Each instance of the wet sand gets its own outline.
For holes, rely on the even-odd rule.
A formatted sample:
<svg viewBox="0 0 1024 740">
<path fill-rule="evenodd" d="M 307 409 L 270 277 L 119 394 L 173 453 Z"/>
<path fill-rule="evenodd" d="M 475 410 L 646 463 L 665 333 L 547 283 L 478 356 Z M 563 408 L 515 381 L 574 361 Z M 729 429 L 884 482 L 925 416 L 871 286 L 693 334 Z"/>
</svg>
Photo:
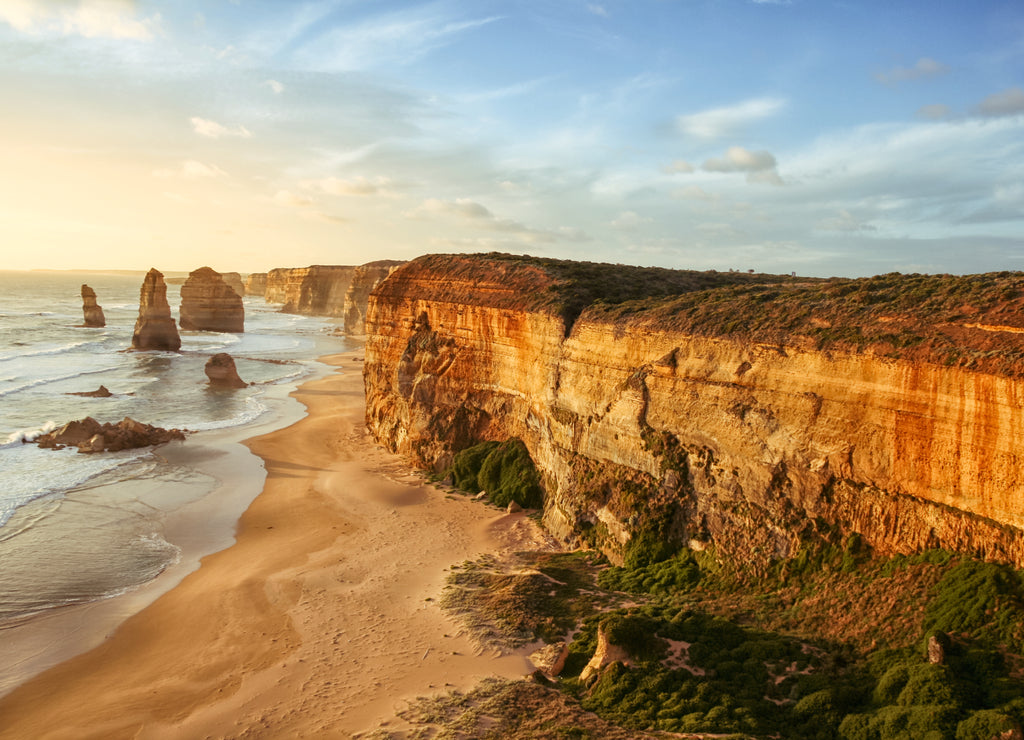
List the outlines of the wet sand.
<svg viewBox="0 0 1024 740">
<path fill-rule="evenodd" d="M 265 488 L 240 519 L 236 544 L 203 559 L 201 567 L 147 608 L 131 618 L 97 648 L 62 663 L 0 699 L 0 738 L 61 738 L 344 737 L 377 727 L 412 697 L 472 686 L 483 675 L 520 676 L 530 667 L 522 656 L 477 655 L 472 643 L 440 610 L 437 602 L 447 567 L 485 551 L 497 553 L 542 546 L 544 536 L 524 514 L 509 515 L 427 485 L 400 459 L 377 448 L 365 433 L 361 368 L 358 351 L 324 358 L 344 371 L 303 384 L 294 394 L 308 409 L 308 415 L 291 426 L 247 441 L 266 467 Z"/>
</svg>

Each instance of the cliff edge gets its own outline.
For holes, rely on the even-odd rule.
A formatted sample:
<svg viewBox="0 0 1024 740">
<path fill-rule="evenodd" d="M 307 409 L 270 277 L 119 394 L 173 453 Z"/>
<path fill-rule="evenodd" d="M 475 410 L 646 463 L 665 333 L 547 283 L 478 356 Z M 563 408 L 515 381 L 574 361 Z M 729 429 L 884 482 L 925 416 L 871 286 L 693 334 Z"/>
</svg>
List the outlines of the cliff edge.
<svg viewBox="0 0 1024 740">
<path fill-rule="evenodd" d="M 795 554 L 808 538 L 858 533 L 883 555 L 942 547 L 1024 565 L 1024 444 L 1016 433 L 1024 419 L 1024 278 L 1018 272 L 967 276 L 888 275 L 856 280 L 662 270 L 496 255 L 428 255 L 397 268 L 368 299 L 365 377 L 368 427 L 380 442 L 429 468 L 444 470 L 455 452 L 484 440 L 523 439 L 544 480 L 544 522 L 559 538 L 594 543 L 616 560 L 631 537 L 648 532 L 699 549 L 714 547 L 762 564 Z"/>
</svg>

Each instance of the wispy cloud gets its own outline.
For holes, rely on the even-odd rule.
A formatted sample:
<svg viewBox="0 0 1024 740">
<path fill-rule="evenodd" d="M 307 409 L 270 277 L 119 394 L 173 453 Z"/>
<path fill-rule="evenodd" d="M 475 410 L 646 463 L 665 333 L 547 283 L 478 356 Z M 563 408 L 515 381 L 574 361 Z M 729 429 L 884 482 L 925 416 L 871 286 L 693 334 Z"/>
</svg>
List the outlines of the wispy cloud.
<svg viewBox="0 0 1024 740">
<path fill-rule="evenodd" d="M 228 175 L 225 171 L 214 165 L 210 165 L 194 160 L 186 160 L 179 167 L 171 169 L 159 169 L 154 171 L 153 175 L 157 177 L 181 177 L 187 179 L 198 179 L 222 177 Z"/>
<path fill-rule="evenodd" d="M 518 238 L 529 243 L 548 243 L 558 241 L 585 241 L 590 238 L 582 231 L 573 228 L 545 229 L 535 229 L 515 220 L 496 216 L 493 212 L 481 203 L 465 198 L 459 198 L 452 200 L 430 198 L 404 214 L 407 219 L 428 219 L 439 216 L 452 218 L 462 225 L 476 228 L 513 234 Z"/>
<path fill-rule="evenodd" d="M 150 40 L 160 28 L 161 18 L 159 13 L 146 18 L 137 18 L 136 3 L 131 0 L 81 0 L 75 3 L 59 0 L 0 0 L 0 19 L 20 31 L 33 34 L 52 33 L 69 36 L 77 35 L 89 38 L 107 38 L 137 40 Z"/>
<path fill-rule="evenodd" d="M 836 215 L 820 220 L 817 225 L 817 228 L 827 231 L 847 232 L 874 231 L 877 229 L 865 220 L 857 217 L 849 211 L 845 209 L 840 209 Z"/>
<path fill-rule="evenodd" d="M 942 104 L 931 104 L 920 107 L 916 113 L 917 117 L 930 120 L 940 120 L 948 118 L 953 114 L 949 106 Z"/>
<path fill-rule="evenodd" d="M 994 117 L 1014 115 L 1024 112 L 1024 91 L 1019 87 L 1012 87 L 1000 92 L 992 94 L 983 99 L 976 107 L 976 112 L 983 116 Z"/>
<path fill-rule="evenodd" d="M 281 94 L 285 89 L 284 84 L 277 80 L 273 79 L 267 79 L 264 84 L 270 88 L 275 94 Z"/>
<path fill-rule="evenodd" d="M 931 58 L 922 57 L 911 67 L 898 66 L 875 74 L 875 79 L 883 84 L 889 85 L 947 74 L 950 69 L 945 65 Z"/>
<path fill-rule="evenodd" d="M 606 8 L 602 5 L 596 4 L 587 4 L 587 10 L 591 13 L 605 18 L 609 17 L 609 13 Z"/>
<path fill-rule="evenodd" d="M 305 187 L 313 187 L 329 195 L 346 196 L 358 196 L 381 195 L 389 194 L 388 188 L 391 184 L 391 180 L 385 177 L 368 178 L 360 176 L 355 178 L 347 179 L 342 179 L 334 177 L 329 177 L 305 183 Z"/>
<path fill-rule="evenodd" d="M 297 194 L 285 189 L 280 189 L 273 197 L 273 202 L 277 205 L 284 207 L 295 208 L 307 208 L 312 206 L 316 203 L 312 198 L 299 194 Z"/>
<path fill-rule="evenodd" d="M 661 170 L 667 174 L 686 174 L 695 172 L 695 167 L 687 161 L 683 160 L 676 160 L 663 166 Z"/>
<path fill-rule="evenodd" d="M 234 128 L 228 127 L 216 122 L 198 117 L 192 117 L 190 120 L 195 132 L 200 135 L 211 138 L 219 138 L 225 136 L 232 136 L 244 138 L 248 138 L 252 136 L 251 132 L 243 126 L 238 126 Z"/>
<path fill-rule="evenodd" d="M 747 100 L 735 105 L 705 110 L 697 113 L 677 116 L 677 125 L 680 131 L 686 134 L 704 139 L 714 139 L 735 133 L 751 123 L 776 115 L 785 107 L 785 101 L 778 98 L 765 97 Z"/>
</svg>

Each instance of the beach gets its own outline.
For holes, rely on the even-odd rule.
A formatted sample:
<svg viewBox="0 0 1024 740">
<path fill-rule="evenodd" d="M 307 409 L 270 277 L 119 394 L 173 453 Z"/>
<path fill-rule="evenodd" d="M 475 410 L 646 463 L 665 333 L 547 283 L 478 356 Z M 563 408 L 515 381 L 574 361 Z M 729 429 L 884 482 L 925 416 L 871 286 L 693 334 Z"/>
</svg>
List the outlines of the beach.
<svg viewBox="0 0 1024 740">
<path fill-rule="evenodd" d="M 306 416 L 288 426 L 245 442 L 262 461 L 267 475 L 262 490 L 239 520 L 234 544 L 203 559 L 200 567 L 122 625 L 97 647 L 62 663 L 23 684 L 0 700 L 0 738 L 348 737 L 383 726 L 412 698 L 472 687 L 484 675 L 519 677 L 532 668 L 522 655 L 483 655 L 437 604 L 448 567 L 476 555 L 545 547 L 543 532 L 525 513 L 510 514 L 429 485 L 407 462 L 377 447 L 365 432 L 361 349 L 321 358 L 338 371 L 302 384 L 292 395 L 307 408 Z"/>
</svg>

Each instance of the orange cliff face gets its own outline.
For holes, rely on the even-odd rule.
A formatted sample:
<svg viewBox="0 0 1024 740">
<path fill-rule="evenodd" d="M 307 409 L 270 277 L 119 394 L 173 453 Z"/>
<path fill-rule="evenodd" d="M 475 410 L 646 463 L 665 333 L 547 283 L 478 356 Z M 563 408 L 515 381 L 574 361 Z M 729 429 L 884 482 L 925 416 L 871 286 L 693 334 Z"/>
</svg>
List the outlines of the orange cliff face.
<svg viewBox="0 0 1024 740">
<path fill-rule="evenodd" d="M 447 467 L 454 452 L 486 439 L 522 438 L 542 473 L 546 490 L 544 522 L 559 537 L 597 542 L 614 560 L 630 536 L 657 521 L 662 530 L 696 548 L 712 545 L 759 563 L 796 554 L 802 539 L 825 531 L 843 537 L 855 531 L 881 553 L 910 552 L 941 546 L 1024 565 L 1024 439 L 1015 433 L 1024 425 L 1024 379 L 1006 374 L 841 346 L 815 347 L 796 333 L 770 343 L 745 334 L 700 334 L 647 309 L 618 313 L 596 306 L 582 311 L 566 332 L 565 310 L 543 298 L 559 288 L 559 278 L 541 264 L 477 256 L 432 255 L 407 264 L 376 288 L 368 305 L 365 376 L 368 427 L 383 444 L 437 470 Z M 1018 339 L 1011 337 L 1004 354 L 1016 363 Z"/>
<path fill-rule="evenodd" d="M 367 300 L 372 289 L 394 269 L 403 262 L 384 260 L 358 266 L 326 266 L 318 265 L 302 268 L 277 268 L 266 273 L 264 278 L 258 279 L 250 290 L 262 282 L 265 301 L 272 303 L 282 303 L 282 312 L 343 318 L 345 334 L 362 335 L 365 330 L 365 316 Z"/>
</svg>

